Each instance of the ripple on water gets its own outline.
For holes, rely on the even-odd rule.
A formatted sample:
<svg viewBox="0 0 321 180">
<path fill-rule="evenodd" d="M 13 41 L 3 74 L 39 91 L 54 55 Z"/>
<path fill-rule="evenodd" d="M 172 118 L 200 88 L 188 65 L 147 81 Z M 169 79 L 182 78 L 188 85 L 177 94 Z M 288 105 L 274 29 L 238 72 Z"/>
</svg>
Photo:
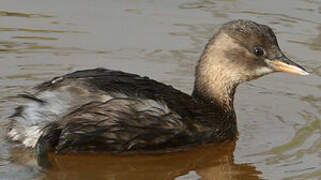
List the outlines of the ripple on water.
<svg viewBox="0 0 321 180">
<path fill-rule="evenodd" d="M 52 18 L 56 16 L 45 15 L 43 14 L 31 14 L 18 12 L 14 12 L 0 11 L 0 16 L 18 17 L 29 18 Z"/>
<path fill-rule="evenodd" d="M 128 71 L 143 71 L 185 90 L 191 90 L 194 66 L 204 45 L 220 24 L 232 19 L 241 18 L 252 19 L 265 24 L 272 25 L 281 36 L 282 49 L 292 49 L 291 55 L 304 57 L 301 64 L 308 64 L 313 74 L 308 81 L 297 78 L 294 86 L 278 76 L 266 77 L 270 80 L 265 83 L 252 82 L 246 85 L 246 91 L 241 95 L 251 100 L 252 95 L 248 95 L 248 89 L 255 91 L 261 96 L 269 97 L 261 99 L 272 101 L 271 95 L 282 100 L 275 109 L 287 109 L 282 106 L 292 107 L 292 102 L 299 103 L 295 107 L 305 103 L 302 111 L 291 114 L 292 119 L 285 113 L 275 113 L 276 119 L 289 129 L 293 129 L 293 135 L 285 141 L 262 153 L 256 149 L 255 142 L 251 144 L 250 138 L 240 145 L 244 150 L 239 154 L 233 154 L 234 145 L 223 145 L 219 148 L 215 147 L 202 148 L 188 152 L 169 155 L 122 157 L 113 156 L 71 155 L 53 157 L 57 167 L 43 175 L 35 163 L 34 153 L 13 148 L 1 138 L 0 159 L 0 177 L 5 174 L 7 178 L 15 177 L 18 179 L 39 178 L 44 175 L 48 179 L 62 178 L 83 178 L 130 179 L 134 178 L 163 179 L 210 178 L 217 177 L 223 179 L 258 179 L 262 178 L 305 179 L 316 179 L 321 176 L 320 161 L 320 127 L 321 101 L 319 92 L 310 89 L 321 90 L 320 78 L 321 74 L 320 57 L 321 27 L 319 22 L 321 11 L 320 0 L 297 1 L 287 0 L 288 6 L 266 6 L 280 1 L 265 0 L 258 2 L 243 0 L 229 0 L 211 1 L 207 0 L 169 1 L 158 1 L 165 6 L 154 6 L 150 9 L 150 2 L 144 2 L 138 5 L 136 0 L 123 4 L 119 1 L 105 3 L 96 1 L 86 5 L 82 2 L 76 2 L 77 6 L 72 2 L 48 1 L 43 4 L 25 4 L 21 1 L 19 5 L 27 9 L 48 9 L 46 4 L 50 3 L 50 15 L 11 10 L 19 8 L 17 3 L 13 8 L 8 8 L 11 1 L 5 0 L 0 15 L 8 24 L 2 24 L 0 28 L 1 35 L 0 48 L 0 117 L 4 117 L 5 112 L 12 110 L 14 106 L 8 103 L 14 95 L 42 81 L 78 68 L 101 66 L 111 68 L 118 67 Z M 246 120 L 252 120 L 248 115 L 251 109 L 258 114 L 263 114 L 267 119 L 275 114 L 270 112 L 274 104 L 269 105 L 265 102 L 255 102 L 258 104 L 248 104 L 239 108 Z M 264 131 L 264 127 L 255 122 L 248 124 L 240 122 L 240 128 L 247 132 L 240 132 L 241 139 L 247 133 L 254 137 L 253 133 Z M 169 49 L 167 44 L 158 43 L 156 48 L 151 48 L 145 43 L 154 38 L 156 43 L 167 38 L 166 34 L 179 45 Z M 118 35 L 118 31 L 111 31 L 116 38 L 102 43 L 100 39 L 104 38 L 112 27 L 125 34 Z M 238 164 L 233 161 L 242 158 L 248 151 L 253 152 L 243 163 Z M 0 133 L 3 137 L 6 122 L 0 124 Z M 144 32 L 141 37 L 136 37 L 131 28 L 137 28 L 135 32 Z M 270 139 L 279 139 L 280 134 L 270 134 Z M 129 46 L 131 41 L 143 46 Z M 131 39 L 123 38 L 124 43 L 117 42 L 123 36 Z M 129 26 L 131 20 L 136 26 Z M 273 128 L 282 130 L 282 126 Z M 167 17 L 161 14 L 171 14 Z M 177 7 L 171 3 L 178 3 Z M 304 51 L 299 51 L 304 46 Z M 255 159 L 261 159 L 258 163 Z M 282 11 L 274 10 L 278 8 Z"/>
</svg>

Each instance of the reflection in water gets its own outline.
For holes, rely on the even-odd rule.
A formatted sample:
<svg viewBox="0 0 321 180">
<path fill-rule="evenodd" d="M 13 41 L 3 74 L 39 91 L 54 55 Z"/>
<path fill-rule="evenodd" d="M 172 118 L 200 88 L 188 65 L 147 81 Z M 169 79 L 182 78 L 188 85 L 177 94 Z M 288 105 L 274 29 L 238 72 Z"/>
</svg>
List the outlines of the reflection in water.
<svg viewBox="0 0 321 180">
<path fill-rule="evenodd" d="M 321 142 L 320 132 L 321 128 L 320 126 L 321 122 L 321 119 L 309 114 L 306 114 L 301 117 L 308 121 L 304 126 L 298 127 L 294 136 L 291 141 L 283 145 L 273 148 L 270 150 L 259 155 L 274 155 L 265 159 L 268 164 L 278 164 L 284 167 L 288 166 L 292 166 L 292 169 L 293 175 L 289 175 L 287 179 L 316 179 L 321 176 L 321 170 L 314 167 L 320 166 L 320 162 L 310 159 L 311 155 L 320 156 Z"/>
<path fill-rule="evenodd" d="M 51 16 L 42 14 L 31 14 L 16 12 L 12 12 L 0 11 L 0 16 L 9 16 L 18 17 L 33 18 L 51 18 L 55 16 Z"/>
<path fill-rule="evenodd" d="M 274 19 L 275 23 L 271 23 L 274 24 L 278 24 L 280 22 L 286 22 L 293 23 L 297 23 L 297 21 L 308 22 L 314 24 L 320 24 L 317 22 L 315 22 L 308 19 L 299 18 L 294 16 L 290 16 L 285 14 L 279 13 L 269 13 L 265 12 L 249 11 L 239 11 L 238 13 L 250 14 L 254 15 L 267 16 L 276 17 L 279 19 Z"/>
<path fill-rule="evenodd" d="M 223 18 L 226 20 L 225 21 L 229 18 L 228 11 L 234 9 L 238 7 L 238 4 L 241 2 L 238 0 L 223 0 L 219 1 L 203 0 L 195 0 L 192 2 L 186 2 L 179 5 L 179 8 L 188 10 L 191 9 L 197 9 L 202 11 L 211 13 L 216 19 L 219 18 Z"/>
<path fill-rule="evenodd" d="M 258 175 L 262 174 L 249 164 L 235 164 L 233 158 L 233 154 L 235 146 L 235 142 L 219 144 L 213 144 L 207 145 L 203 147 L 197 148 L 184 152 L 150 155 L 130 155 L 90 154 L 58 155 L 51 155 L 51 160 L 55 166 L 51 169 L 46 170 L 46 179 L 59 179 L 63 180 L 72 179 L 110 179 L 114 180 L 119 179 L 123 179 L 140 180 L 144 179 L 148 180 L 152 179 L 156 180 L 175 179 L 183 179 L 188 173 L 192 171 L 196 172 L 195 177 L 200 176 L 205 180 L 217 180 L 244 179 L 250 180 L 259 179 Z M 14 163 L 22 165 L 27 163 L 29 167 L 36 161 L 33 155 L 20 150 L 16 150 L 13 155 L 18 157 L 12 157 Z M 34 171 L 41 177 L 41 173 Z M 34 164 L 34 169 L 39 168 Z"/>
<path fill-rule="evenodd" d="M 50 73 L 46 72 L 48 73 L 37 73 L 23 74 L 8 76 L 5 78 L 10 79 L 16 79 L 31 80 L 41 80 L 44 79 L 40 76 L 50 76 L 52 77 L 58 74 L 54 73 Z"/>
<path fill-rule="evenodd" d="M 213 9 L 211 8 L 215 7 L 216 3 L 212 1 L 206 0 L 197 0 L 199 1 L 191 2 L 187 2 L 180 5 L 178 7 L 182 9 L 204 9 L 202 8 L 207 9 Z"/>
<path fill-rule="evenodd" d="M 313 45 L 314 46 L 310 46 L 310 47 L 312 50 L 321 51 L 321 25 L 319 25 L 318 28 L 319 33 L 318 36 L 317 36 L 311 40 Z M 320 7 L 321 9 L 321 6 Z"/>
<path fill-rule="evenodd" d="M 321 96 L 308 95 L 308 96 L 301 97 L 302 102 L 308 103 L 316 112 L 306 111 L 300 112 L 301 119 L 304 121 L 303 123 L 294 125 L 295 132 L 293 137 L 287 143 L 274 147 L 271 149 L 262 153 L 253 154 L 249 157 L 262 156 L 266 157 L 264 161 L 269 165 L 277 165 L 283 167 L 283 168 L 290 167 L 289 174 L 286 179 L 316 179 L 321 177 L 321 169 L 316 167 L 320 167 L 320 162 L 318 158 L 316 159 L 312 157 L 320 157 L 321 141 L 321 121 L 320 117 L 321 111 Z M 282 117 L 278 117 L 281 122 L 286 122 Z M 321 90 L 321 85 L 317 87 Z"/>
<path fill-rule="evenodd" d="M 321 44 L 316 44 L 321 42 L 313 43 L 311 43 L 298 41 L 292 40 L 288 40 L 288 42 L 293 43 L 301 44 L 307 46 L 308 46 L 313 50 L 315 50 L 320 51 L 321 49 Z"/>
<path fill-rule="evenodd" d="M 18 28 L 0 28 L 0 33 L 1 31 L 6 32 L 20 32 L 37 33 L 83 33 L 85 32 L 75 31 L 70 31 L 58 30 L 54 30 L 38 29 L 34 29 Z"/>
<path fill-rule="evenodd" d="M 28 39 L 43 40 L 58 40 L 58 38 L 52 37 L 37 36 L 14 36 L 11 38 L 16 39 Z"/>
<path fill-rule="evenodd" d="M 28 70 L 37 71 L 41 70 L 52 71 L 58 72 L 56 71 L 71 71 L 72 69 L 71 67 L 67 67 L 61 64 L 48 64 L 42 63 L 44 64 L 29 64 L 17 65 L 19 66 L 21 70 Z"/>
<path fill-rule="evenodd" d="M 84 54 L 93 53 L 100 53 L 104 51 L 97 51 L 89 50 L 73 47 L 57 47 L 46 45 L 42 45 L 38 43 L 34 42 L 30 43 L 30 42 L 7 41 L 0 41 L 0 52 L 11 53 L 19 54 L 23 54 L 34 53 L 32 54 L 48 53 L 56 55 L 62 55 L 66 56 L 71 54 L 74 53 L 80 53 Z M 39 37 L 41 36 L 33 37 L 28 37 L 18 36 L 18 38 L 16 37 L 12 37 L 18 39 L 33 39 L 40 40 L 38 39 L 45 40 L 55 40 L 59 38 L 47 37 Z M 3 47 L 5 48 L 1 48 L 1 46 Z"/>
</svg>

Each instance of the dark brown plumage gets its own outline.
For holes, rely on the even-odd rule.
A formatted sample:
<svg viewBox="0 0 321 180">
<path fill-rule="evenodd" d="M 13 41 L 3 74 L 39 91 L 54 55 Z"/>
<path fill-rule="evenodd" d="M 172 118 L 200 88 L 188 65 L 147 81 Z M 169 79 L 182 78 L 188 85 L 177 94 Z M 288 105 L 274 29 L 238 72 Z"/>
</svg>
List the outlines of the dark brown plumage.
<svg viewBox="0 0 321 180">
<path fill-rule="evenodd" d="M 44 136 L 60 129 L 57 137 L 55 152 L 82 151 L 94 150 L 97 151 L 113 151 L 117 152 L 136 151 L 169 151 L 175 148 L 181 148 L 195 144 L 212 141 L 218 142 L 235 138 L 236 126 L 235 122 L 225 123 L 230 120 L 235 121 L 231 114 L 227 114 L 220 107 L 210 103 L 199 103 L 190 96 L 167 85 L 157 82 L 146 77 L 141 77 L 137 75 L 103 69 L 93 69 L 91 70 L 79 71 L 63 76 L 61 80 L 53 85 L 49 85 L 51 81 L 42 84 L 37 87 L 40 91 L 59 88 L 69 81 L 83 81 L 90 86 L 82 88 L 89 89 L 93 94 L 96 91 L 102 91 L 107 94 L 115 94 L 115 98 L 102 102 L 93 101 L 83 105 L 67 114 L 58 122 L 54 122 L 50 125 L 47 125 Z M 149 99 L 159 102 L 162 105 L 166 105 L 168 109 L 161 107 L 153 106 L 144 101 Z M 54 130 L 49 126 L 55 126 Z M 212 118 L 212 122 L 207 120 Z M 121 93 L 118 98 L 118 93 Z"/>
</svg>

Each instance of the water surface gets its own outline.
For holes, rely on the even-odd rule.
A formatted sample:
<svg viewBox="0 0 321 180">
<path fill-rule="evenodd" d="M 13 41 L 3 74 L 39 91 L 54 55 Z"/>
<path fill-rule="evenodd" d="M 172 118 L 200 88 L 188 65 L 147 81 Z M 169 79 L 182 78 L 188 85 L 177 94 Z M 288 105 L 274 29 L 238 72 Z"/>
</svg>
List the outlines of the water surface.
<svg viewBox="0 0 321 180">
<path fill-rule="evenodd" d="M 207 41 L 223 22 L 240 18 L 250 19 L 271 26 L 277 34 L 280 46 L 287 55 L 307 68 L 312 74 L 307 77 L 276 73 L 242 85 L 238 88 L 235 103 L 238 118 L 239 140 L 219 145 L 210 145 L 183 152 L 158 155 L 128 155 L 124 156 L 84 154 L 56 156 L 51 156 L 55 168 L 45 171 L 38 167 L 32 152 L 18 148 L 4 140 L 6 120 L 0 121 L 0 179 L 158 179 L 177 179 L 181 180 L 200 179 L 321 179 L 321 116 L 321 4 L 320 0 L 286 0 L 282 1 L 270 0 L 255 1 L 245 0 L 220 0 L 216 1 L 202 0 L 167 0 L 159 1 L 151 0 L 111 1 L 100 0 L 92 1 L 80 0 L 56 1 L 32 0 L 28 1 L 2 0 L 0 12 L 0 116 L 3 120 L 13 109 L 12 96 L 52 77 L 76 70 L 97 67 L 116 69 L 148 76 L 171 85 L 189 94 L 192 90 L 194 67 Z"/>
</svg>

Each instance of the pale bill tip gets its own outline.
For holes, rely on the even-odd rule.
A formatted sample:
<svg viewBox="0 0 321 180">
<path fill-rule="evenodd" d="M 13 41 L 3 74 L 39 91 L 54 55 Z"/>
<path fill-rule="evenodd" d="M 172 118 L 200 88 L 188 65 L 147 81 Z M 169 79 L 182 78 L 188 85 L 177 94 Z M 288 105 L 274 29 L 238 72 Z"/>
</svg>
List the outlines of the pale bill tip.
<svg viewBox="0 0 321 180">
<path fill-rule="evenodd" d="M 299 75 L 302 75 L 307 76 L 305 75 L 309 75 L 311 74 L 306 71 L 300 68 L 294 66 L 295 70 L 297 71 Z"/>
<path fill-rule="evenodd" d="M 311 74 L 305 71 L 304 71 L 300 74 L 303 75 L 309 75 Z"/>
</svg>

